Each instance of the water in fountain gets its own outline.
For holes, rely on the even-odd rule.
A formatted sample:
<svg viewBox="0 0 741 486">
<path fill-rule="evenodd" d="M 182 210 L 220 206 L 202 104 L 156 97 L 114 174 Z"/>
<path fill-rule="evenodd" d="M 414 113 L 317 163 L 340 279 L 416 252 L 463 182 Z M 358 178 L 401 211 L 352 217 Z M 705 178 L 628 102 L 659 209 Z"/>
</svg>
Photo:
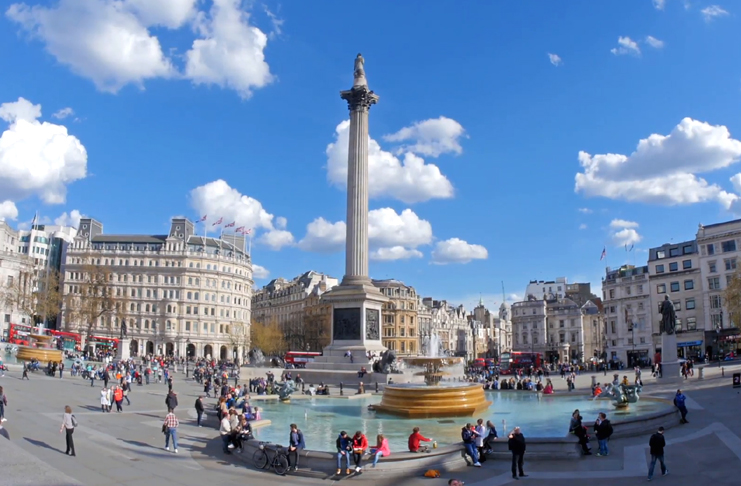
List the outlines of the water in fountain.
<svg viewBox="0 0 741 486">
<path fill-rule="evenodd" d="M 440 354 L 440 350 L 442 346 L 441 340 L 437 334 L 431 334 L 428 338 L 428 343 L 426 357 L 438 357 Z"/>
</svg>

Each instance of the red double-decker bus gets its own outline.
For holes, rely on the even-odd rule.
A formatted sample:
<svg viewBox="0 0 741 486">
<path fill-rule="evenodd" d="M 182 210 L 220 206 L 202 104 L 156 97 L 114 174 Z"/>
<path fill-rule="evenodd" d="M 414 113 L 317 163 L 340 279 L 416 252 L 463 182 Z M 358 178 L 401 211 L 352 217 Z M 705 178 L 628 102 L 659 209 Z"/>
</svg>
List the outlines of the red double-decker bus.
<svg viewBox="0 0 741 486">
<path fill-rule="evenodd" d="M 8 342 L 17 345 L 29 345 L 30 341 L 29 334 L 48 334 L 48 330 L 43 328 L 36 328 L 23 324 L 13 324 L 11 323 L 9 327 L 8 338 Z"/>
<path fill-rule="evenodd" d="M 530 352 L 506 352 L 501 354 L 500 365 L 500 374 L 512 374 L 521 369 L 526 369 L 530 367 L 534 369 L 541 368 L 543 361 L 542 353 Z"/>
<path fill-rule="evenodd" d="M 305 368 L 306 363 L 314 361 L 317 356 L 322 356 L 322 352 L 318 352 L 288 351 L 284 357 L 285 365 L 291 364 L 297 368 Z"/>
<path fill-rule="evenodd" d="M 54 330 L 49 330 L 50 334 L 55 337 L 56 342 L 61 341 L 62 343 L 61 345 L 56 343 L 58 349 L 63 349 L 73 351 L 81 349 L 81 341 L 80 334 L 76 333 Z"/>
</svg>

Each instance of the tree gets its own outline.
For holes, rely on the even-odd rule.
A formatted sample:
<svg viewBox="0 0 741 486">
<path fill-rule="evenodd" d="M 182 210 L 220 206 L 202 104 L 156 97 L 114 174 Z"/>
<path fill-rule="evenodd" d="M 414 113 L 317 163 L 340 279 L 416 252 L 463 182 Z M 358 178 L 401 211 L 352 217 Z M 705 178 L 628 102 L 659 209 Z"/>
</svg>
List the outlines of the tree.
<svg viewBox="0 0 741 486">
<path fill-rule="evenodd" d="M 250 332 L 252 348 L 258 348 L 267 356 L 275 356 L 283 353 L 287 348 L 284 336 L 275 319 L 272 319 L 271 322 L 262 322 L 252 321 L 250 328 Z"/>
<path fill-rule="evenodd" d="M 117 308 L 120 317 L 125 318 L 127 310 L 125 305 L 127 299 L 123 295 L 117 300 L 115 293 L 116 291 L 112 284 L 112 273 L 106 267 L 89 264 L 85 264 L 80 273 L 81 279 L 70 283 L 64 303 L 64 310 L 68 324 L 75 323 L 75 327 L 81 332 L 85 332 L 88 337 L 93 334 L 93 330 L 103 317 L 109 316 L 116 312 Z"/>
<path fill-rule="evenodd" d="M 729 317 L 729 325 L 732 326 L 738 327 L 738 320 L 741 315 L 741 266 L 734 273 L 726 288 L 722 293 L 723 303 L 724 307 L 727 309 Z"/>
<path fill-rule="evenodd" d="M 54 318 L 59 314 L 62 301 L 62 295 L 60 289 L 60 273 L 53 269 L 41 270 L 39 276 L 33 271 L 20 271 L 18 275 L 0 289 L 0 296 L 5 306 L 28 316 L 36 323 L 43 322 L 47 319 Z"/>
</svg>

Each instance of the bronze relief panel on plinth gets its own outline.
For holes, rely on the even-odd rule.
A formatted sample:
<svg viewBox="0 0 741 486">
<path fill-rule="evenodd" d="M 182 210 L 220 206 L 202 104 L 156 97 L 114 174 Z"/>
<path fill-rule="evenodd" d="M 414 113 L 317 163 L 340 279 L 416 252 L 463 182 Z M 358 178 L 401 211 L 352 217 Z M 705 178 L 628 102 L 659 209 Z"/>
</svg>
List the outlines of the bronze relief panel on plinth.
<svg viewBox="0 0 741 486">
<path fill-rule="evenodd" d="M 361 340 L 361 308 L 335 308 L 333 314 L 333 340 Z"/>
<path fill-rule="evenodd" d="M 380 334 L 379 310 L 375 309 L 366 309 L 366 340 L 380 340 Z"/>
</svg>

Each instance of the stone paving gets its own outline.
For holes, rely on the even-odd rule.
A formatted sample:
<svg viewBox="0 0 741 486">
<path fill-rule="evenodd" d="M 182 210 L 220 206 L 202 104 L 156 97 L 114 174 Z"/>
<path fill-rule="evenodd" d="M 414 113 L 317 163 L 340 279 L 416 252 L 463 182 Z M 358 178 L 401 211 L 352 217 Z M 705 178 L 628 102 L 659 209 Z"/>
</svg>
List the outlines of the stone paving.
<svg viewBox="0 0 741 486">
<path fill-rule="evenodd" d="M 124 405 L 124 412 L 104 414 L 99 409 L 100 382 L 91 388 L 88 381 L 67 376 L 62 379 L 45 377 L 40 373 L 31 374 L 31 381 L 20 381 L 20 372 L 12 370 L 0 381 L 9 399 L 3 433 L 11 438 L 10 442 L 0 438 L 0 485 L 76 486 L 80 484 L 89 485 L 229 484 L 237 482 L 308 485 L 351 482 L 366 485 L 444 485 L 451 476 L 459 477 L 472 486 L 513 484 L 508 461 L 489 460 L 482 469 L 464 467 L 439 479 L 412 477 L 380 477 L 373 472 L 350 478 L 319 478 L 303 473 L 282 478 L 270 472 L 257 471 L 234 457 L 223 456 L 217 434 L 215 417 L 211 416 L 203 428 L 194 427 L 193 402 L 201 390 L 194 382 L 185 382 L 182 373 L 176 375 L 175 388 L 179 395 L 179 454 L 165 452 L 160 426 L 165 413 L 164 400 L 167 388 L 163 384 L 135 387 L 131 394 L 131 406 Z M 679 385 L 687 392 L 690 424 L 668 429 L 666 457 L 670 475 L 665 478 L 656 473 L 653 480 L 675 486 L 712 484 L 716 486 L 739 484 L 738 471 L 741 466 L 741 421 L 738 416 L 741 394 L 731 387 L 731 371 L 741 371 L 741 364 L 726 367 L 726 376 L 721 378 L 719 367 L 707 368 L 704 381 L 696 377 L 678 384 L 657 384 L 652 378 L 643 376 L 647 393 L 669 398 Z M 526 460 L 527 484 L 592 485 L 599 483 L 620 486 L 645 481 L 647 468 L 647 441 L 651 431 L 646 431 L 646 437 L 611 441 L 611 456 L 532 462 Z M 77 458 L 64 456 L 64 437 L 59 431 L 63 406 L 71 405 L 80 424 L 75 433 Z M 591 375 L 581 375 L 577 381 L 577 391 L 583 393 L 590 385 Z M 558 377 L 555 381 L 557 393 L 566 387 Z M 567 424 L 569 417 L 557 418 Z M 600 373 L 596 380 L 605 380 Z"/>
</svg>

